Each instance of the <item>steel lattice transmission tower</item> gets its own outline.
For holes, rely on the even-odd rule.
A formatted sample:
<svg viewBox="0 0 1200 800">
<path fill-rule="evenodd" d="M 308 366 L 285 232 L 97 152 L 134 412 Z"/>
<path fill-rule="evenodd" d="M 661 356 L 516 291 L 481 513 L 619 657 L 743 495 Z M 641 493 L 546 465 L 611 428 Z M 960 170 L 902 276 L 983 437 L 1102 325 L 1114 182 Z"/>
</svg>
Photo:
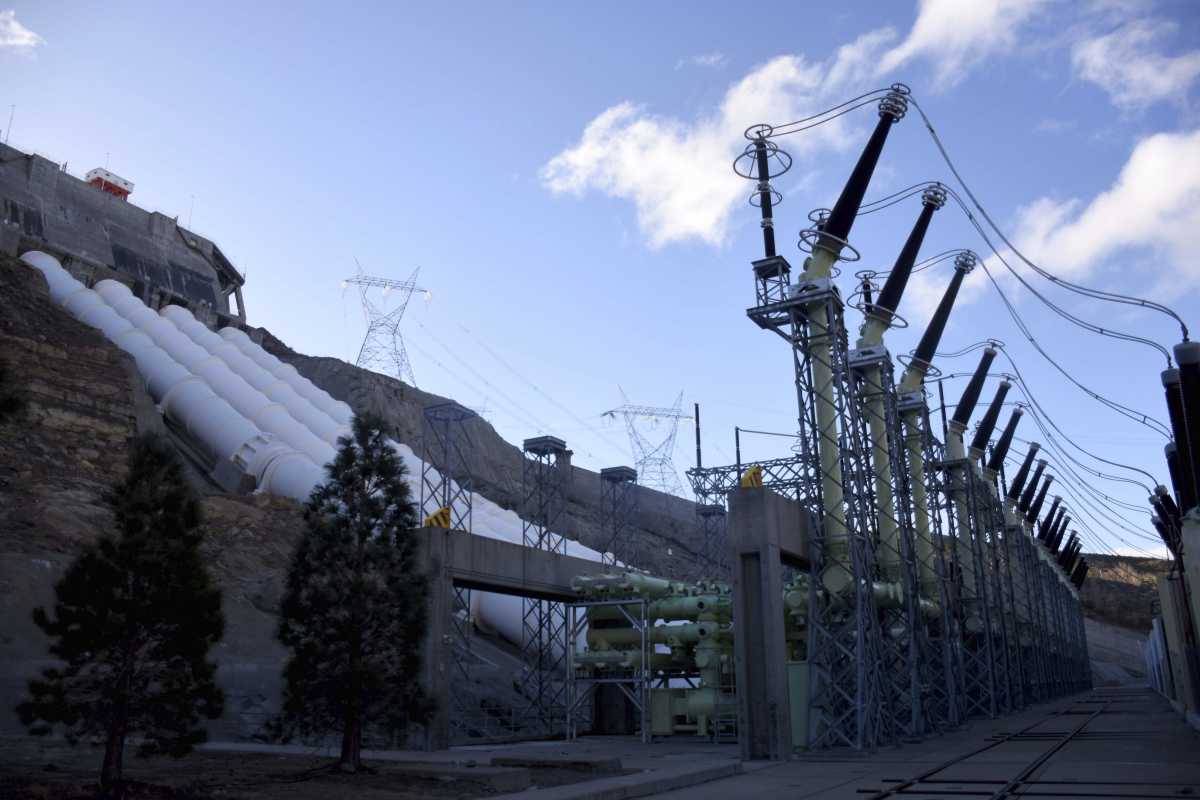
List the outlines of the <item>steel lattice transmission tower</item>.
<svg viewBox="0 0 1200 800">
<path fill-rule="evenodd" d="M 405 380 L 415 387 L 415 378 L 399 328 L 402 317 L 414 292 L 429 293 L 415 283 L 421 268 L 415 270 L 409 279 L 403 281 L 365 275 L 360 267 L 356 274 L 342 281 L 343 290 L 352 285 L 358 287 L 367 328 L 356 362 L 356 366 Z M 399 294 L 399 305 L 390 311 L 376 304 L 370 297 L 371 289 L 380 289 L 385 298 L 394 292 Z"/>
<path fill-rule="evenodd" d="M 679 421 L 693 418 L 682 411 L 683 391 L 679 393 L 671 407 L 656 407 L 630 404 L 625 393 L 621 391 L 624 404 L 608 411 L 603 415 L 612 418 L 619 416 L 624 420 L 632 449 L 636 468 L 642 486 L 677 496 L 683 496 L 683 487 L 673 460 L 677 430 Z M 638 424 L 646 420 L 656 427 L 666 423 L 667 429 L 664 435 L 650 439 L 640 431 Z"/>
</svg>

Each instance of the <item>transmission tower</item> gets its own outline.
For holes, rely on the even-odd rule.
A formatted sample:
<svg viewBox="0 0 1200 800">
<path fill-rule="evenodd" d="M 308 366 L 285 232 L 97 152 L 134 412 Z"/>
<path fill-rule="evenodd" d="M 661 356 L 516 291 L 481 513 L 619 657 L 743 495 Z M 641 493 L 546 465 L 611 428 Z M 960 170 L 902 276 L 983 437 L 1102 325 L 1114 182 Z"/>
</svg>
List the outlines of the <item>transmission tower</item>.
<svg viewBox="0 0 1200 800">
<path fill-rule="evenodd" d="M 641 485 L 672 495 L 682 496 L 683 490 L 673 459 L 678 422 L 692 417 L 681 411 L 683 394 L 682 390 L 671 407 L 656 407 L 630 404 L 625 393 L 620 391 L 625 404 L 603 413 L 610 418 L 620 417 L 624 419 Z M 639 430 L 639 423 L 648 422 L 655 427 L 666 425 L 666 432 L 658 431 L 659 435 L 651 440 Z"/>
<path fill-rule="evenodd" d="M 359 265 L 357 274 L 341 281 L 343 290 L 353 285 L 358 287 L 367 328 L 356 362 L 356 366 L 405 380 L 415 387 L 415 379 L 399 328 L 401 321 L 413 292 L 428 292 L 415 284 L 419 269 L 414 270 L 409 279 L 402 281 L 365 275 Z M 371 289 L 380 289 L 385 300 L 393 293 L 398 293 L 400 301 L 398 306 L 390 311 L 377 305 L 370 297 Z"/>
</svg>

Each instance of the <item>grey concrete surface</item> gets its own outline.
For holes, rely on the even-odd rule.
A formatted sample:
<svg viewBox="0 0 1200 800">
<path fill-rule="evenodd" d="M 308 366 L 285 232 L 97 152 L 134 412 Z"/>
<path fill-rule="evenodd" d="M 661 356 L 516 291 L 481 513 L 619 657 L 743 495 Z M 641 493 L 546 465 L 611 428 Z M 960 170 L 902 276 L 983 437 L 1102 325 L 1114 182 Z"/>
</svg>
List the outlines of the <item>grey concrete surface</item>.
<svg viewBox="0 0 1200 800">
<path fill-rule="evenodd" d="M 942 782 L 917 784 L 896 797 L 918 798 L 958 794 L 986 797 L 1004 786 L 1098 709 L 1102 712 L 1075 737 L 1040 765 L 1014 792 L 1046 798 L 1071 797 L 1175 797 L 1200 795 L 1200 734 L 1187 726 L 1162 697 L 1146 688 L 1105 688 L 1039 707 L 1003 719 L 975 721 L 947 735 L 863 756 L 847 754 L 815 754 L 743 775 L 658 796 L 668 798 L 746 800 L 781 797 L 829 800 L 870 797 L 961 757 L 960 761 L 931 776 Z M 1020 730 L 1027 733 L 984 750 L 980 749 Z"/>
<path fill-rule="evenodd" d="M 785 560 L 795 563 L 807 552 L 803 506 L 764 488 L 743 488 L 731 493 L 728 532 L 733 585 L 734 618 L 739 622 L 734 651 L 738 681 L 738 708 L 740 753 L 743 759 L 781 759 L 791 752 L 793 739 L 789 696 L 782 566 Z"/>
<path fill-rule="evenodd" d="M 64 260 L 64 266 L 82 278 L 101 279 L 114 276 L 130 283 L 137 281 L 221 313 L 239 316 L 240 309 L 230 307 L 231 296 L 240 304 L 241 275 L 213 242 L 180 226 L 176 218 L 145 209 L 97 189 L 62 169 L 61 165 L 36 154 L 28 154 L 6 145 L 0 145 L 0 229 L 0 251 L 13 256 L 30 249 L 42 249 Z"/>
</svg>

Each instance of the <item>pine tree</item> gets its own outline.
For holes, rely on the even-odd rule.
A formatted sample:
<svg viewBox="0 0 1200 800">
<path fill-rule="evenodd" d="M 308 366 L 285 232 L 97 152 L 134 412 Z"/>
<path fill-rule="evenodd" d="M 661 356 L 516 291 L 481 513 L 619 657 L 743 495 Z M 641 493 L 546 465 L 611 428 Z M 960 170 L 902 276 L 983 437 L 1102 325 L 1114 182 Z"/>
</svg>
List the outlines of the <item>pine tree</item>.
<svg viewBox="0 0 1200 800">
<path fill-rule="evenodd" d="M 215 665 L 206 659 L 209 650 L 222 636 L 224 624 L 219 590 L 214 586 L 200 555 L 200 508 L 171 446 L 156 436 L 136 439 L 131 450 L 128 476 L 107 496 L 116 520 L 116 534 L 104 534 L 73 561 L 57 585 L 53 615 L 38 607 L 32 618 L 52 641 L 49 651 L 63 663 L 29 683 L 30 699 L 16 708 L 23 723 L 38 736 L 61 727 L 69 741 L 97 737 L 106 741 L 100 787 L 113 796 L 120 796 L 125 738 L 139 736 L 138 756 L 164 754 L 180 758 L 207 737 L 199 719 L 220 717 L 224 698 L 214 681 Z"/>
<path fill-rule="evenodd" d="M 393 736 L 403 735 L 410 724 L 424 722 L 433 708 L 418 679 L 427 613 L 426 578 L 419 568 L 417 543 L 411 531 L 418 523 L 404 464 L 384 434 L 381 420 L 356 416 L 351 437 L 342 437 L 336 459 L 328 466 L 329 480 L 315 489 L 306 506 L 306 530 L 293 555 L 282 604 L 278 637 L 291 653 L 285 668 L 284 702 L 277 729 L 284 736 L 320 737 L 340 731 L 342 739 L 339 768 L 348 772 L 360 769 L 364 730 L 374 728 Z"/>
</svg>

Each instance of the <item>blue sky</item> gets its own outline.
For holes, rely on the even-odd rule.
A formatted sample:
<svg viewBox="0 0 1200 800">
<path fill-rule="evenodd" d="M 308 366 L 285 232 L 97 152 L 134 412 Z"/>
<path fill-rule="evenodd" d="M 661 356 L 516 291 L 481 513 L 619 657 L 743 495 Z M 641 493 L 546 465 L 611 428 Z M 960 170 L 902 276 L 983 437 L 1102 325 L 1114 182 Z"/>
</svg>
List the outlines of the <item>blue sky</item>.
<svg viewBox="0 0 1200 800">
<path fill-rule="evenodd" d="M 785 345 L 744 318 L 754 294 L 748 263 L 762 253 L 755 211 L 744 204 L 751 187 L 728 170 L 748 124 L 793 120 L 894 81 L 909 83 L 971 187 L 1010 239 L 1048 270 L 1099 288 L 1135 293 L 1171 304 L 1187 321 L 1199 320 L 1200 127 L 1195 88 L 1200 69 L 1200 7 L 1190 2 L 958 2 L 810 4 L 367 4 L 39 3 L 0 4 L 0 126 L 16 104 L 11 143 L 67 164 L 75 175 L 102 164 L 137 183 L 133 201 L 172 215 L 214 240 L 245 273 L 249 317 L 304 353 L 352 358 L 364 329 L 356 298 L 338 286 L 358 259 L 369 273 L 405 278 L 417 267 L 433 299 L 412 301 L 404 329 L 418 384 L 480 409 L 511 442 L 536 433 L 557 433 L 590 468 L 631 461 L 625 429 L 600 415 L 623 401 L 665 406 L 679 394 L 702 405 L 707 463 L 733 462 L 733 425 L 782 432 L 796 427 L 791 368 Z M 942 342 L 947 353 L 989 337 L 1001 339 L 1052 420 L 1078 445 L 1166 480 L 1161 435 L 1110 411 L 1071 385 L 1022 338 L 981 270 L 975 271 Z M 1153 350 L 1074 330 L 1017 284 L 993 258 L 988 264 L 1045 350 L 1081 382 L 1118 402 L 1166 420 L 1157 374 L 1166 364 Z M 796 164 L 776 185 L 786 198 L 777 215 L 781 251 L 800 267 L 794 238 L 810 208 L 832 204 L 875 117 L 863 108 L 830 124 L 780 141 Z M 867 199 L 949 175 L 915 113 L 894 129 Z M 1088 529 L 1088 548 L 1149 549 L 1147 516 L 1068 485 L 1066 496 Z M 1031 276 L 1036 287 L 1080 317 L 1173 345 L 1180 331 L 1166 316 L 1080 299 Z M 866 266 L 888 269 L 920 208 L 911 200 L 859 221 L 851 237 Z M 900 310 L 912 326 L 887 338 L 893 354 L 912 348 L 950 273 L 948 262 L 915 276 Z M 961 213 L 949 207 L 936 214 L 923 253 L 966 247 L 991 255 Z M 1141 508 L 1144 492 L 1126 483 L 1091 478 L 1095 491 Z M 745 436 L 742 459 L 781 455 L 786 440 Z M 681 472 L 692 460 L 691 428 L 682 428 L 675 457 Z M 972 370 L 974 354 L 939 362 L 946 373 Z M 1027 418 L 1017 437 L 1046 441 Z M 1071 450 L 1083 463 L 1107 473 L 1121 472 Z M 1056 476 L 1064 458 L 1047 445 Z M 963 382 L 945 384 L 952 404 Z"/>
</svg>

